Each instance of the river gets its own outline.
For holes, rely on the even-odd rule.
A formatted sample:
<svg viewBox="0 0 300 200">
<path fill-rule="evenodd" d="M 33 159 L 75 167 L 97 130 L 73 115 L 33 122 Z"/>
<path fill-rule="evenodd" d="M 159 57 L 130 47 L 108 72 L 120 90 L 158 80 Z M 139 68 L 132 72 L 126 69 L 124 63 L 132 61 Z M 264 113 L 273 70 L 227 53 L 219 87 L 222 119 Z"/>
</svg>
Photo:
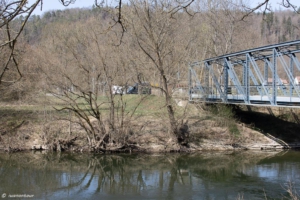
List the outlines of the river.
<svg viewBox="0 0 300 200">
<path fill-rule="evenodd" d="M 9 154 L 5 153 L 0 153 L 0 199 L 112 199 L 195 199 L 199 200 L 228 199 L 290 199 L 287 191 L 290 187 L 300 195 L 300 151 L 244 151 L 242 152 L 205 152 L 194 154 L 115 154 L 111 155 L 95 154 L 30 152 Z"/>
</svg>

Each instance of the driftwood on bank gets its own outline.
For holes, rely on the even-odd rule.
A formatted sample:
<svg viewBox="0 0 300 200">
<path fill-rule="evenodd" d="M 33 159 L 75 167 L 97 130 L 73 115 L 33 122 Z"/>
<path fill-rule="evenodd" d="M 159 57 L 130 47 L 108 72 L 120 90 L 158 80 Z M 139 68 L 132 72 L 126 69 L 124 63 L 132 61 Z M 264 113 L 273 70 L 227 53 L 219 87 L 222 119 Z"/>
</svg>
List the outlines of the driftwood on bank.
<svg viewBox="0 0 300 200">
<path fill-rule="evenodd" d="M 91 149 L 92 152 L 105 153 L 113 153 L 130 152 L 145 152 L 145 149 L 144 149 L 139 146 L 135 144 L 123 144 L 115 145 L 114 144 L 110 145 L 105 147 L 106 148 L 100 147 L 97 148 L 93 147 Z"/>
<path fill-rule="evenodd" d="M 30 148 L 33 150 L 47 150 L 60 151 L 64 151 L 69 149 L 70 147 L 76 145 L 74 144 L 78 137 L 77 136 L 71 139 L 65 139 L 67 140 L 59 139 L 58 141 L 54 141 L 52 144 L 46 145 L 39 145 L 41 144 L 34 145 Z"/>
</svg>

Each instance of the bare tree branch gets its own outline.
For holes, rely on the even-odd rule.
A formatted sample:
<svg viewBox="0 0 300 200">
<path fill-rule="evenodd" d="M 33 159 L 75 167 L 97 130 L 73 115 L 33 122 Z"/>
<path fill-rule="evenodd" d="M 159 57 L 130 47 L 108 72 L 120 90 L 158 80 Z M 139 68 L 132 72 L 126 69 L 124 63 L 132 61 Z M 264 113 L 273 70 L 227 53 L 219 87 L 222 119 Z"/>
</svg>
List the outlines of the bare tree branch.
<svg viewBox="0 0 300 200">
<path fill-rule="evenodd" d="M 291 3 L 290 0 L 282 0 L 282 2 L 283 3 L 279 4 L 286 8 L 292 8 L 296 13 L 300 14 L 297 9 L 297 6 Z"/>
<path fill-rule="evenodd" d="M 19 68 L 18 62 L 14 52 L 16 43 L 17 40 L 24 28 L 28 20 L 32 13 L 36 8 L 37 6 L 42 0 L 38 0 L 29 7 L 25 6 L 27 5 L 27 1 L 26 0 L 11 2 L 13 3 L 5 3 L 7 2 L 2 0 L 0 3 L 0 8 L 4 8 L 0 10 L 0 29 L 1 29 L 5 26 L 7 40 L 1 44 L 0 42 L 0 47 L 8 47 L 10 52 L 10 53 L 6 62 L 1 70 L 0 75 L 0 84 L 5 82 L 8 83 L 14 83 L 18 81 L 22 78 L 22 74 Z M 16 17 L 23 14 L 27 14 L 24 21 L 19 29 L 19 30 L 13 32 L 17 32 L 13 35 L 12 36 L 12 31 L 10 27 L 10 22 Z M 15 80 L 3 80 L 4 75 L 5 73 L 8 69 L 9 65 L 11 62 L 13 63 L 19 76 L 20 77 Z"/>
<path fill-rule="evenodd" d="M 60 3 L 65 6 L 70 6 L 68 5 L 73 4 L 77 1 L 75 0 L 59 0 Z"/>
<path fill-rule="evenodd" d="M 169 13 L 171 13 L 171 17 L 173 17 L 174 14 L 182 10 L 188 14 L 188 15 L 192 16 L 195 14 L 191 14 L 188 10 L 188 9 L 195 0 L 189 0 L 183 1 L 177 0 L 175 1 L 177 5 L 170 10 Z"/>
<path fill-rule="evenodd" d="M 264 0 L 255 7 L 254 8 L 250 8 L 245 6 L 246 12 L 246 13 L 242 18 L 241 20 L 243 20 L 249 16 L 256 11 L 262 8 L 263 8 L 263 13 L 267 13 L 265 12 L 270 11 L 269 2 L 269 0 Z"/>
</svg>

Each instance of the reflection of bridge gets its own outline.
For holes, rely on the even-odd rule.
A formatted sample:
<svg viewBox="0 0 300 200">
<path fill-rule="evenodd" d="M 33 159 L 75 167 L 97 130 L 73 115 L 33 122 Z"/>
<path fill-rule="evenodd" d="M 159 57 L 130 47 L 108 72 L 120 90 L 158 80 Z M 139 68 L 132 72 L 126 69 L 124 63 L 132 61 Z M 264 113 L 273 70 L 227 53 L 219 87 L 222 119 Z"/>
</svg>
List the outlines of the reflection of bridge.
<svg viewBox="0 0 300 200">
<path fill-rule="evenodd" d="M 189 67 L 189 101 L 218 102 L 232 104 L 238 104 L 255 105 L 259 104 L 275 106 L 287 106 L 300 107 L 300 63 L 296 56 L 300 51 L 300 40 L 288 42 L 251 49 L 242 51 L 204 60 L 200 62 L 191 63 Z"/>
</svg>

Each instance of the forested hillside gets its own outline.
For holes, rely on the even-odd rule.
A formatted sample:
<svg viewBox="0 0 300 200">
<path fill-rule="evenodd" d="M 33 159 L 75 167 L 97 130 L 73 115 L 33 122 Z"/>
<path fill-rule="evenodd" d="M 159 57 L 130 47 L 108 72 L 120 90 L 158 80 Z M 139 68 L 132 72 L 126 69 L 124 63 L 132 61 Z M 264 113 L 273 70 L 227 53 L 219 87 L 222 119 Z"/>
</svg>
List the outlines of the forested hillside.
<svg viewBox="0 0 300 200">
<path fill-rule="evenodd" d="M 59 72 L 50 74 L 55 76 L 60 73 L 58 69 L 63 62 L 68 62 L 66 57 L 57 51 L 58 47 L 67 54 L 72 54 L 71 52 L 76 50 L 79 55 L 86 54 L 98 60 L 93 63 L 90 70 L 95 70 L 102 57 L 89 45 L 98 45 L 102 47 L 107 45 L 105 54 L 109 54 L 110 59 L 117 56 L 120 63 L 110 63 L 117 61 L 106 61 L 117 67 L 118 72 L 114 73 L 114 84 L 123 84 L 127 82 L 134 83 L 140 75 L 157 87 L 161 82 L 156 74 L 149 74 L 152 70 L 148 66 L 151 58 L 141 54 L 142 49 L 137 48 L 139 40 L 152 39 L 141 37 L 143 33 L 138 26 L 129 28 L 124 33 L 119 26 L 115 26 L 110 13 L 95 7 L 91 9 L 75 9 L 57 10 L 46 12 L 42 16 L 36 15 L 31 16 L 24 29 L 18 45 L 22 71 L 24 78 L 16 85 L 12 85 L 9 90 L 5 85 L 2 92 L 6 94 L 1 96 L 1 100 L 16 100 L 21 97 L 23 102 L 29 96 L 41 90 L 41 84 L 45 90 L 45 78 L 43 78 L 47 68 Z M 168 22 L 164 21 L 162 25 L 169 25 L 165 33 L 172 43 L 165 42 L 162 48 L 166 49 L 173 48 L 172 53 L 168 55 L 173 62 L 168 64 L 169 82 L 174 85 L 179 74 L 180 80 L 186 80 L 187 63 L 193 61 L 255 47 L 299 39 L 300 35 L 300 16 L 292 11 L 282 10 L 269 12 L 264 15 L 256 12 L 242 21 L 243 13 L 239 12 L 239 7 L 232 9 L 227 7 L 218 9 L 214 8 L 204 9 L 192 17 L 182 13 L 177 13 Z M 13 21 L 15 26 L 23 22 L 23 16 Z M 82 53 L 76 48 L 81 44 L 91 53 L 81 49 Z M 49 68 L 43 62 L 49 65 L 57 59 L 58 64 Z M 80 71 L 73 65 L 71 70 L 73 74 Z M 64 44 L 72 40 L 77 47 Z M 111 27 L 113 34 L 107 33 Z M 58 58 L 66 61 L 58 60 L 57 54 L 61 54 Z M 167 16 L 157 16 L 162 19 Z M 79 59 L 73 53 L 74 59 Z M 13 72 L 6 75 L 13 76 Z M 139 23 L 144 23 L 142 18 Z M 113 49 L 117 47 L 117 52 Z M 136 19 L 130 19 L 132 22 Z"/>
</svg>

